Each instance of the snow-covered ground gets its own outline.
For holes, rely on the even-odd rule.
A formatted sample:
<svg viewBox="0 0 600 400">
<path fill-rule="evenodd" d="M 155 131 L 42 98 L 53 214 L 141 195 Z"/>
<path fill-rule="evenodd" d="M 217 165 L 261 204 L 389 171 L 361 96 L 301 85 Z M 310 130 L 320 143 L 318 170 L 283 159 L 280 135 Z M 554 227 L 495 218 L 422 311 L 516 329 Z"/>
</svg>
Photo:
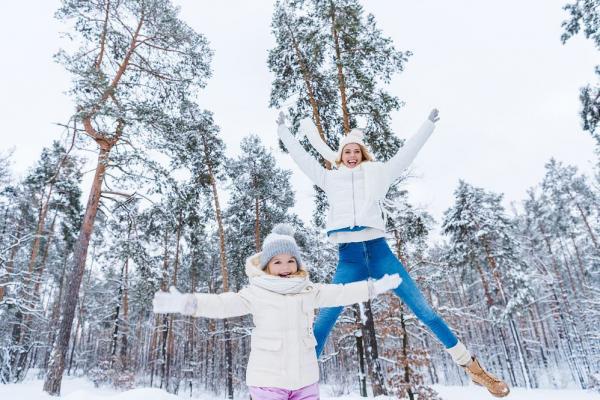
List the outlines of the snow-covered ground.
<svg viewBox="0 0 600 400">
<path fill-rule="evenodd" d="M 189 394 L 183 394 L 176 396 L 155 388 L 142 388 L 121 392 L 105 388 L 97 389 L 89 380 L 82 378 L 67 378 L 63 379 L 61 399 L 70 400 L 177 400 L 189 398 Z M 578 390 L 554 390 L 546 389 L 528 390 L 515 388 L 507 399 L 517 400 L 600 400 L 600 394 L 593 392 Z M 42 389 L 43 381 L 36 379 L 31 379 L 19 384 L 0 385 L 0 400 L 51 400 L 57 398 L 47 395 Z M 476 400 L 481 399 L 490 400 L 494 398 L 481 388 L 473 386 L 465 387 L 436 385 L 434 387 L 444 400 Z M 361 400 L 359 394 L 340 397 L 328 397 L 328 388 L 322 387 L 322 400 Z M 198 394 L 194 399 L 215 400 L 221 400 L 222 397 L 215 397 L 209 394 Z M 241 397 L 246 400 L 247 396 Z M 384 400 L 381 396 L 379 399 Z"/>
</svg>

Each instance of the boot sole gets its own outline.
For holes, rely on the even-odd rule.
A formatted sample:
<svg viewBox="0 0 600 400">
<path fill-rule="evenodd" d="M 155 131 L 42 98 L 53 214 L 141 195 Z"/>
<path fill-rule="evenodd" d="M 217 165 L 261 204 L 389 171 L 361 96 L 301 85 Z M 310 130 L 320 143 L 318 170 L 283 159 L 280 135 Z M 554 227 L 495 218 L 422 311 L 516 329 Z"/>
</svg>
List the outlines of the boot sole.
<svg viewBox="0 0 600 400">
<path fill-rule="evenodd" d="M 492 396 L 500 398 L 508 396 L 509 393 L 510 395 L 510 388 L 507 387 L 507 391 L 504 393 L 500 394 L 496 394 L 492 392 L 488 389 L 486 388 L 488 391 Z M 485 388 L 485 386 L 477 382 L 473 381 L 471 381 L 477 385 Z"/>
</svg>

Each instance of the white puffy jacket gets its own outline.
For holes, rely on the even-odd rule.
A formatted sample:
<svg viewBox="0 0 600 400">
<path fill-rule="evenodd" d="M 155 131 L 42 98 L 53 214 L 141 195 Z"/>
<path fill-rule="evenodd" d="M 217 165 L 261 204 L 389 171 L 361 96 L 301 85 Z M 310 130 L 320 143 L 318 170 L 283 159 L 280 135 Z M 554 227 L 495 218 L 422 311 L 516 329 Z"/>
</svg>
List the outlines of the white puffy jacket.
<svg viewBox="0 0 600 400">
<path fill-rule="evenodd" d="M 369 298 L 369 281 L 361 281 L 344 285 L 310 283 L 298 294 L 280 294 L 251 284 L 237 293 L 229 292 L 218 294 L 194 294 L 196 306 L 192 315 L 197 317 L 224 318 L 252 314 L 255 327 L 251 335 L 251 349 L 246 374 L 246 382 L 248 386 L 273 387 L 295 390 L 319 381 L 319 372 L 315 350 L 316 342 L 313 332 L 314 309 L 322 307 L 342 306 L 364 301 Z M 266 274 L 259 267 L 260 253 L 246 259 L 246 273 L 250 278 Z"/>
<path fill-rule="evenodd" d="M 309 178 L 316 185 L 326 193 L 330 205 L 326 223 L 328 231 L 357 226 L 364 226 L 385 231 L 385 224 L 378 201 L 384 199 L 390 186 L 412 162 L 417 154 L 434 130 L 435 124 L 428 119 L 423 124 L 417 133 L 408 140 L 395 156 L 386 162 L 363 162 L 354 168 L 347 168 L 342 163 L 338 169 L 326 170 L 307 152 L 284 124 L 280 125 L 277 134 L 298 166 Z M 301 122 L 300 133 L 306 134 L 313 146 L 317 147 L 318 142 L 322 142 L 314 125 L 310 119 L 305 119 Z"/>
</svg>

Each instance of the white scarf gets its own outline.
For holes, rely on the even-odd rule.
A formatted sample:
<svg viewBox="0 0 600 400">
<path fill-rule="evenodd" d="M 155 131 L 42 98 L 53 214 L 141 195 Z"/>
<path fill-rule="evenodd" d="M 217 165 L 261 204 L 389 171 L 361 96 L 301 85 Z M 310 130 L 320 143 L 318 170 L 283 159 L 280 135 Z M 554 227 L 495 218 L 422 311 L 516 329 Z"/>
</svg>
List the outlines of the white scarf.
<svg viewBox="0 0 600 400">
<path fill-rule="evenodd" d="M 310 283 L 308 277 L 296 277 L 284 278 L 277 276 L 265 274 L 260 276 L 250 278 L 250 282 L 254 285 L 269 291 L 281 294 L 296 294 L 302 292 Z"/>
</svg>

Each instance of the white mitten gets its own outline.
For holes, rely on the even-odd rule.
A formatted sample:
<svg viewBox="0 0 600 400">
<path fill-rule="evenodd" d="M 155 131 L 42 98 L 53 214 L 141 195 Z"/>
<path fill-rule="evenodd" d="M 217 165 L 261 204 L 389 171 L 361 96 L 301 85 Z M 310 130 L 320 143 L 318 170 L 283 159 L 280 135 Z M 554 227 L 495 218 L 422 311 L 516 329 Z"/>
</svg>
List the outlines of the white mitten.
<svg viewBox="0 0 600 400">
<path fill-rule="evenodd" d="M 162 291 L 156 292 L 153 301 L 153 309 L 154 313 L 159 313 L 163 314 L 172 313 L 179 313 L 187 315 L 191 315 L 193 312 L 193 304 L 195 299 L 193 295 L 180 293 L 176 288 L 172 286 L 169 292 L 164 292 Z"/>
<path fill-rule="evenodd" d="M 285 125 L 286 119 L 286 117 L 284 113 L 280 111 L 278 114 L 278 118 L 277 118 L 276 122 L 278 126 L 281 125 Z"/>
<path fill-rule="evenodd" d="M 434 108 L 430 113 L 429 117 L 428 118 L 431 122 L 436 123 L 439 121 L 439 110 Z"/>
<path fill-rule="evenodd" d="M 370 299 L 389 290 L 397 288 L 401 284 L 402 280 L 398 274 L 390 275 L 386 274 L 381 278 L 374 281 L 370 281 L 369 289 Z"/>
</svg>

